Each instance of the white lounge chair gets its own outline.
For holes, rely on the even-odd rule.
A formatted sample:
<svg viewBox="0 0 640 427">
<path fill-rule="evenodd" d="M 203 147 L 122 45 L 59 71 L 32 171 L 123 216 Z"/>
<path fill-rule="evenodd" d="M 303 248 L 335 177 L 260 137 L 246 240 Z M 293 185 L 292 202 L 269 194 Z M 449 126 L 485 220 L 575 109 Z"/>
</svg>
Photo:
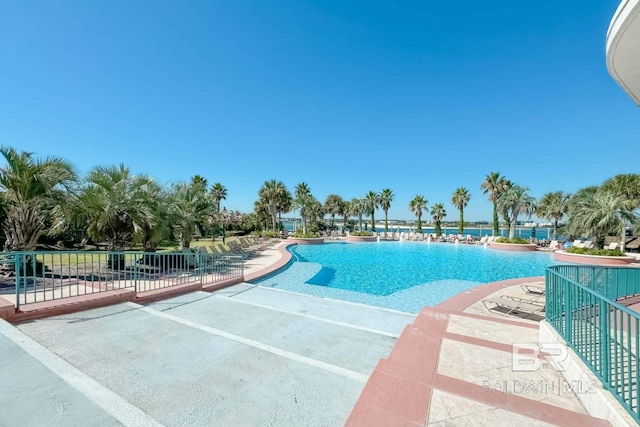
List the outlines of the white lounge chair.
<svg viewBox="0 0 640 427">
<path fill-rule="evenodd" d="M 494 298 L 490 298 L 483 300 L 484 306 L 490 311 L 494 311 L 498 309 L 506 314 L 522 314 L 544 316 L 545 307 L 543 305 L 537 304 L 523 300 L 517 300 L 512 298 L 502 297 L 496 297 Z M 493 308 L 489 306 L 493 304 Z"/>
</svg>

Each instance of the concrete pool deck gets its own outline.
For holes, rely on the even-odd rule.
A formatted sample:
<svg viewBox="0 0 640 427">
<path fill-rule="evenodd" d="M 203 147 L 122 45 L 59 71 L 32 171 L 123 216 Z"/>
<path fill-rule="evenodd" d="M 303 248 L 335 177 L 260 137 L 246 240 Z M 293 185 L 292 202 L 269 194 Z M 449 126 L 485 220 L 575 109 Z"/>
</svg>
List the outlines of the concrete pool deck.
<svg viewBox="0 0 640 427">
<path fill-rule="evenodd" d="M 534 372 L 513 372 L 511 343 L 538 342 L 538 322 L 489 311 L 480 301 L 490 295 L 518 292 L 519 283 L 540 281 L 536 278 L 499 282 L 477 287 L 415 315 L 370 306 L 295 293 L 243 283 L 213 292 L 195 292 L 144 305 L 130 302 L 13 325 L 0 320 L 0 383 L 3 389 L 2 422 L 11 425 L 220 425 L 407 426 L 446 425 L 609 425 L 608 421 L 590 417 L 574 393 L 562 389 L 562 376 L 548 367 Z M 247 260 L 244 278 L 257 277 L 288 262 L 285 241 Z M 529 384 L 539 385 L 538 390 L 517 388 Z"/>
</svg>

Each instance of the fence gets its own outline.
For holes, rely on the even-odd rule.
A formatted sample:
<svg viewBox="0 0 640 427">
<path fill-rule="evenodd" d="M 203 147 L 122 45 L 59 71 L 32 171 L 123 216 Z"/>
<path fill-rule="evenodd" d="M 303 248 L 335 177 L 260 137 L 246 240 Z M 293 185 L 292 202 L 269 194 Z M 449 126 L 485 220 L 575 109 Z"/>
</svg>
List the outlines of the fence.
<svg viewBox="0 0 640 427">
<path fill-rule="evenodd" d="M 640 271 L 629 268 L 615 268 L 584 266 L 554 266 L 546 269 L 546 319 L 553 326 L 569 345 L 633 417 L 636 421 L 640 421 L 640 413 L 638 398 L 640 382 L 638 375 L 640 371 L 638 349 L 640 326 L 640 314 L 618 303 L 615 299 L 640 293 Z"/>
<path fill-rule="evenodd" d="M 124 289 L 133 289 L 136 293 L 155 290 L 190 283 L 210 284 L 234 278 L 243 277 L 243 255 L 220 255 L 186 252 L 172 253 L 117 252 L 57 251 L 55 252 L 17 252 L 4 255 L 3 263 L 12 265 L 15 272 L 15 304 L 18 309 L 21 305 Z"/>
</svg>

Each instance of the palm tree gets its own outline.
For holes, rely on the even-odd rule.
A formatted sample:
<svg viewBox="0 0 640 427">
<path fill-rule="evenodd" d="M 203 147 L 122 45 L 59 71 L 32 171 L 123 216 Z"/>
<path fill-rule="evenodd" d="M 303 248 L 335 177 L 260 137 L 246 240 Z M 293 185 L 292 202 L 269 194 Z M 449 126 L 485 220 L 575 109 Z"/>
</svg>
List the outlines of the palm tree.
<svg viewBox="0 0 640 427">
<path fill-rule="evenodd" d="M 558 223 L 564 216 L 567 212 L 568 206 L 569 195 L 560 191 L 555 192 L 551 192 L 544 195 L 541 199 L 536 210 L 536 215 L 541 218 L 553 220 L 554 224 L 553 231 L 553 240 L 556 240 L 557 234 Z"/>
<path fill-rule="evenodd" d="M 511 229 L 511 219 L 509 213 L 509 209 L 504 207 L 506 206 L 500 203 L 500 198 L 513 187 L 514 184 L 509 180 L 504 177 L 501 182 L 501 188 L 497 194 L 498 199 L 497 202 L 497 206 L 505 222 L 506 229 Z"/>
<path fill-rule="evenodd" d="M 622 197 L 625 201 L 625 206 L 622 208 L 627 211 L 634 211 L 640 207 L 640 174 L 621 174 L 608 179 L 602 186 L 602 191 L 606 191 L 610 192 L 614 195 Z M 626 243 L 626 230 L 628 223 L 624 216 L 620 216 L 620 229 L 621 235 L 620 244 L 623 251 Z"/>
<path fill-rule="evenodd" d="M 361 231 L 363 230 L 362 223 L 362 218 L 366 210 L 366 206 L 363 200 L 358 198 L 353 198 L 350 203 L 350 213 L 358 217 L 359 229 Z"/>
<path fill-rule="evenodd" d="M 374 232 L 376 231 L 375 226 L 375 211 L 379 206 L 380 202 L 380 198 L 379 194 L 373 191 L 369 191 L 365 196 L 363 200 L 364 200 L 366 213 L 370 214 L 371 220 L 371 231 Z"/>
<path fill-rule="evenodd" d="M 422 233 L 422 223 L 421 221 L 422 211 L 427 208 L 428 201 L 421 195 L 417 195 L 411 201 L 409 205 L 409 209 L 416 214 L 417 218 L 417 222 L 416 233 Z"/>
<path fill-rule="evenodd" d="M 172 191 L 170 195 L 169 215 L 174 231 L 179 242 L 179 250 L 189 248 L 192 235 L 211 209 L 212 201 L 206 196 L 206 188 L 200 184 L 192 184 L 177 183 L 172 186 Z"/>
<path fill-rule="evenodd" d="M 311 226 L 311 231 L 314 232 L 318 231 L 317 223 L 324 217 L 325 213 L 323 204 L 316 199 L 312 195 L 312 201 L 308 207 L 306 211 L 307 220 Z"/>
<path fill-rule="evenodd" d="M 342 213 L 344 201 L 339 195 L 331 194 L 326 197 L 324 206 L 324 210 L 330 215 L 330 227 L 333 231 L 335 216 Z"/>
<path fill-rule="evenodd" d="M 595 188 L 591 187 L 577 192 L 571 199 L 569 203 L 569 219 L 567 225 L 568 232 L 574 235 L 587 235 L 593 238 L 596 248 L 602 248 L 607 234 L 612 231 L 618 229 L 621 223 L 638 224 L 638 215 L 628 208 L 628 199 L 603 188 Z M 621 230 L 621 248 L 624 252 L 625 234 L 626 230 Z"/>
<path fill-rule="evenodd" d="M 277 204 L 276 208 L 278 217 L 278 229 L 283 229 L 282 218 L 282 213 L 290 212 L 293 208 L 293 199 L 290 192 L 286 187 L 282 186 L 279 190 L 277 200 Z"/>
<path fill-rule="evenodd" d="M 509 233 L 509 238 L 511 239 L 515 238 L 517 219 L 520 213 L 524 213 L 530 216 L 535 213 L 536 207 L 536 200 L 528 194 L 528 188 L 517 185 L 513 185 L 498 199 L 498 207 L 503 211 L 511 214 Z"/>
<path fill-rule="evenodd" d="M 294 194 L 296 198 L 304 194 L 311 194 L 311 191 L 309 185 L 305 182 L 301 182 L 295 187 Z"/>
<path fill-rule="evenodd" d="M 470 195 L 467 189 L 463 187 L 455 189 L 451 200 L 453 205 L 458 209 L 460 213 L 460 217 L 458 230 L 458 234 L 461 235 L 464 233 L 464 207 L 466 207 L 470 199 Z"/>
<path fill-rule="evenodd" d="M 283 194 L 287 191 L 283 181 L 267 180 L 263 185 L 259 191 L 259 196 L 263 203 L 267 208 L 271 219 L 273 231 L 277 231 L 276 224 L 277 226 L 277 216 L 279 203 L 281 202 Z"/>
<path fill-rule="evenodd" d="M 352 214 L 353 214 L 352 210 L 353 210 L 351 202 L 344 200 L 342 205 L 343 225 L 343 230 L 342 228 L 343 233 L 344 233 L 349 225 L 349 219 Z"/>
<path fill-rule="evenodd" d="M 295 197 L 293 201 L 292 207 L 300 211 L 301 220 L 303 229 L 303 232 L 306 236 L 308 227 L 307 227 L 310 217 L 310 211 L 313 205 L 316 200 L 311 193 L 311 190 L 309 186 L 306 182 L 301 182 L 296 186 L 294 191 Z"/>
<path fill-rule="evenodd" d="M 628 207 L 632 210 L 638 209 L 640 206 L 640 174 L 621 174 L 608 179 L 603 183 L 602 188 L 604 190 L 609 191 L 616 195 L 624 197 L 627 201 Z"/>
<path fill-rule="evenodd" d="M 213 199 L 214 203 L 215 203 L 216 213 L 220 212 L 220 204 L 222 200 L 226 200 L 227 196 L 227 190 L 221 183 L 217 182 L 212 185 L 210 191 L 210 195 Z"/>
<path fill-rule="evenodd" d="M 260 199 L 254 202 L 254 212 L 256 216 L 256 221 L 259 226 L 259 231 L 266 229 L 271 221 L 271 215 L 269 210 L 269 206 L 264 199 Z"/>
<path fill-rule="evenodd" d="M 54 220 L 53 214 L 60 211 L 59 207 L 66 202 L 68 191 L 77 178 L 71 164 L 65 160 L 57 157 L 49 157 L 42 159 L 33 158 L 33 153 L 19 152 L 12 148 L 2 147 L 0 151 L 6 162 L 6 166 L 0 169 L 0 200 L 5 212 L 5 217 L 2 226 L 6 239 L 5 247 L 9 250 L 35 250 L 40 237 L 47 232 L 47 228 L 50 222 Z"/>
<path fill-rule="evenodd" d="M 385 214 L 385 236 L 388 231 L 388 211 L 390 208 L 392 200 L 393 202 L 394 195 L 391 189 L 387 188 L 383 189 L 379 196 L 380 207 L 382 208 Z"/>
<path fill-rule="evenodd" d="M 444 217 L 446 217 L 446 211 L 442 203 L 439 203 L 432 206 L 431 213 L 435 223 L 435 231 L 436 237 L 441 237 L 441 222 Z"/>
<path fill-rule="evenodd" d="M 109 251 L 120 252 L 138 236 L 150 250 L 162 238 L 153 231 L 162 220 L 158 207 L 161 201 L 161 193 L 158 185 L 153 179 L 145 175 L 139 176 L 132 175 L 129 169 L 122 165 L 117 166 L 95 167 L 87 175 L 86 182 L 79 191 L 74 212 L 73 222 L 85 224 L 88 236 L 95 241 L 107 241 Z M 120 269 L 124 268 L 125 257 L 111 254 L 108 259 L 108 267 Z"/>
<path fill-rule="evenodd" d="M 206 188 L 208 184 L 208 183 L 207 179 L 197 174 L 198 175 L 194 175 L 191 179 L 191 183 L 196 184 L 202 185 Z"/>
<path fill-rule="evenodd" d="M 493 234 L 494 236 L 499 234 L 499 223 L 497 203 L 498 198 L 505 190 L 507 180 L 497 172 L 490 172 L 481 185 L 481 189 L 483 190 L 483 194 L 488 194 L 488 200 L 492 202 L 493 206 Z"/>
<path fill-rule="evenodd" d="M 298 196 L 293 200 L 293 205 L 294 209 L 298 209 L 300 213 L 303 230 L 303 234 L 307 234 L 308 227 L 308 223 L 312 221 L 322 212 L 321 205 L 310 193 L 304 192 L 300 192 Z M 316 206 L 320 204 L 320 207 Z"/>
</svg>

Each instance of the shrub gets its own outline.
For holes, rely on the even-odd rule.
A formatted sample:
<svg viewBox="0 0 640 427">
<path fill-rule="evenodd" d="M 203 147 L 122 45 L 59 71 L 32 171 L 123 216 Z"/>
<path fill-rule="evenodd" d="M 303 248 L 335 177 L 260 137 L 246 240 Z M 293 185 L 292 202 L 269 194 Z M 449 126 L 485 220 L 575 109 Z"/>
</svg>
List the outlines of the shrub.
<svg viewBox="0 0 640 427">
<path fill-rule="evenodd" d="M 274 231 L 266 231 L 261 234 L 265 237 L 273 238 L 278 237 L 279 237 L 279 233 Z"/>
<path fill-rule="evenodd" d="M 608 256 L 624 256 L 624 253 L 619 249 L 593 249 L 574 247 L 573 246 L 566 249 L 567 254 L 568 253 L 587 255 Z"/>
<path fill-rule="evenodd" d="M 526 239 L 520 238 L 515 238 L 511 239 L 507 238 L 498 238 L 497 240 L 496 238 L 496 243 L 502 243 L 521 244 L 530 244 L 530 241 Z"/>
<path fill-rule="evenodd" d="M 301 231 L 303 230 L 298 230 L 297 232 L 292 235 L 292 237 L 297 238 L 315 238 L 319 237 L 318 233 L 314 233 L 310 232 L 306 233 L 306 234 Z"/>
<path fill-rule="evenodd" d="M 373 235 L 372 232 L 364 231 L 356 231 L 349 234 L 352 236 L 360 236 L 369 237 Z"/>
</svg>

